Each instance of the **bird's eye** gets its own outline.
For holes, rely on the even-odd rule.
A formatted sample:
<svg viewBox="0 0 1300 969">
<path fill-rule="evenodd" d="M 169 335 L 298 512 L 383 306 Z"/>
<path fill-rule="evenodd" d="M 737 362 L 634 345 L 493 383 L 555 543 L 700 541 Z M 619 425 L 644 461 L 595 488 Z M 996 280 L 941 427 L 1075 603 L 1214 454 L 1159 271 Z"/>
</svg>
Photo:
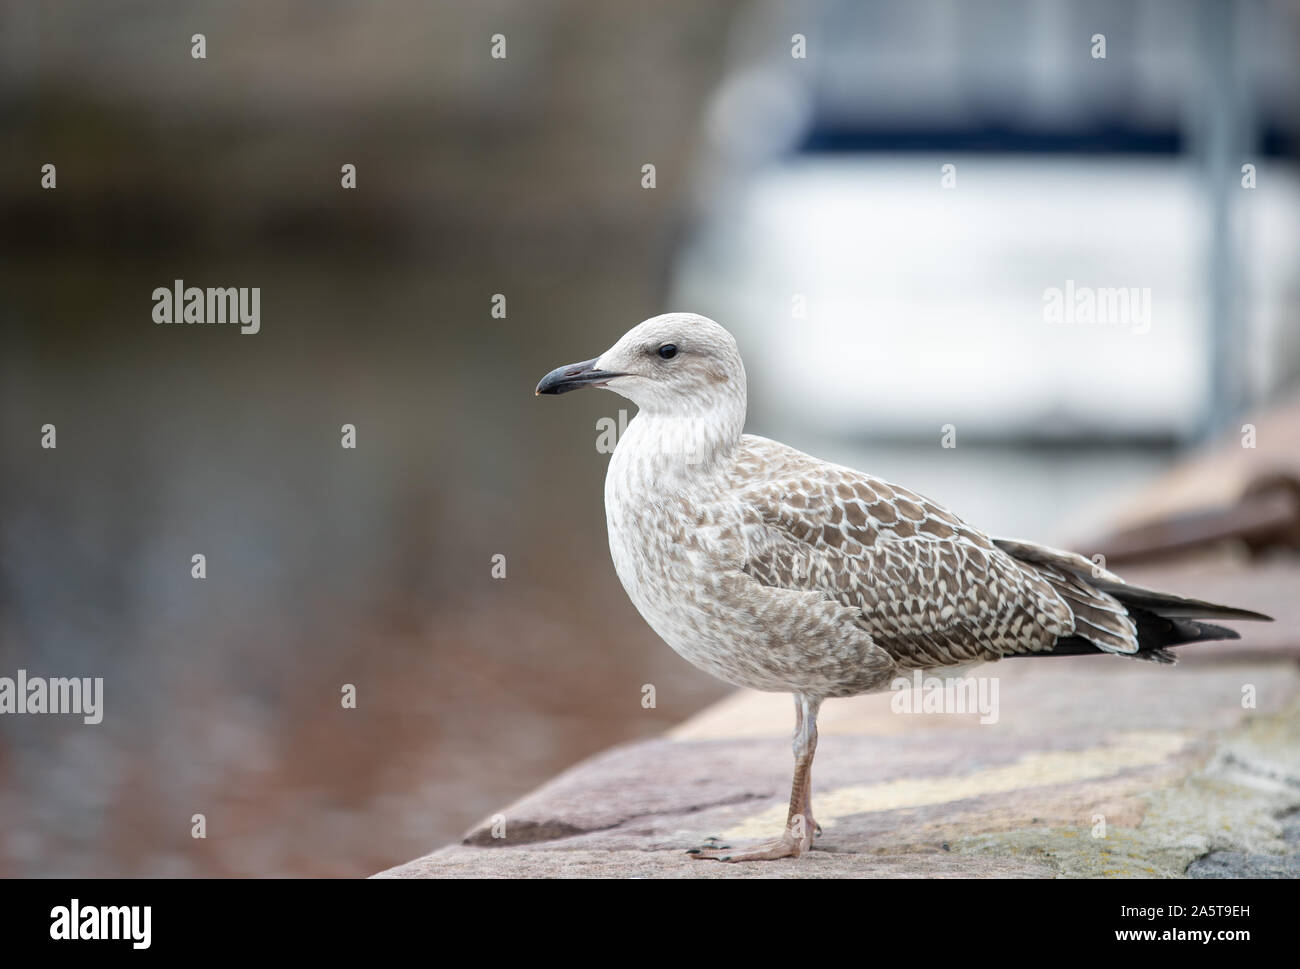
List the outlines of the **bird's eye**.
<svg viewBox="0 0 1300 969">
<path fill-rule="evenodd" d="M 671 359 L 677 355 L 678 351 L 678 347 L 673 344 L 664 344 L 658 348 L 658 354 L 661 358 L 666 360 Z"/>
</svg>

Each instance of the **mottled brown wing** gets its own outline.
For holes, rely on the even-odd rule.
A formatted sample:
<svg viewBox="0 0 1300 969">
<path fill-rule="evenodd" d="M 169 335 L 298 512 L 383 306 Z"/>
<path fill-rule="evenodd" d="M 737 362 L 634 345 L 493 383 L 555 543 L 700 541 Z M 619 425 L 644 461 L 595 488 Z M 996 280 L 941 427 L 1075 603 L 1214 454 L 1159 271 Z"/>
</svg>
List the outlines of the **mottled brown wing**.
<svg viewBox="0 0 1300 969">
<path fill-rule="evenodd" d="M 761 482 L 742 489 L 740 497 L 748 511 L 744 571 L 762 584 L 778 588 L 819 592 L 860 612 L 860 626 L 903 667 L 922 668 L 991 660 L 1011 654 L 1049 650 L 1058 637 L 1074 633 L 1074 614 L 1050 581 L 998 549 L 988 538 L 927 499 L 854 470 L 827 464 L 771 441 L 747 438 L 751 443 L 740 473 L 745 480 Z"/>
</svg>

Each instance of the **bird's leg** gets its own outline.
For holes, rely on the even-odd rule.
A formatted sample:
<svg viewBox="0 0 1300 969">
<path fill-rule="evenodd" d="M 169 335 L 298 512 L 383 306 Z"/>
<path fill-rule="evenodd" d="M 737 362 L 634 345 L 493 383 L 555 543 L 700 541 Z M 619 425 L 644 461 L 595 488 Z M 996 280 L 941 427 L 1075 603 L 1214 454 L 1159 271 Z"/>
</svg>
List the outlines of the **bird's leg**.
<svg viewBox="0 0 1300 969">
<path fill-rule="evenodd" d="M 798 856 L 811 848 L 814 835 L 821 832 L 813 818 L 811 804 L 811 769 L 817 742 L 816 716 L 820 705 L 820 699 L 796 695 L 796 727 L 793 740 L 795 767 L 786 826 L 781 838 L 749 849 L 732 849 L 728 847 L 713 847 L 691 850 L 688 854 L 697 859 L 731 862 L 769 860 Z"/>
<path fill-rule="evenodd" d="M 797 694 L 793 696 L 796 713 L 796 725 L 792 740 L 792 745 L 796 766 L 795 786 L 798 784 L 798 770 L 802 759 L 806 756 L 807 769 L 805 773 L 804 796 L 799 809 L 814 837 L 820 837 L 822 833 L 821 827 L 813 819 L 811 801 L 811 767 L 817 740 L 816 717 L 821 701 L 809 699 Z M 792 786 L 791 804 L 787 820 L 787 828 L 796 816 L 795 787 Z"/>
</svg>

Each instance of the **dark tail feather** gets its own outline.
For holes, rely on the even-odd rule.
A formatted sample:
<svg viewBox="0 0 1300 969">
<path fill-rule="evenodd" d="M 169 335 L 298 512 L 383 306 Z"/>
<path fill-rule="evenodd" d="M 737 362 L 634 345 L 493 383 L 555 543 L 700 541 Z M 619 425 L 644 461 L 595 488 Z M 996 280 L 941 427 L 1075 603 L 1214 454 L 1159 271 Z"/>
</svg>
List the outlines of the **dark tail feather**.
<svg viewBox="0 0 1300 969">
<path fill-rule="evenodd" d="M 1138 627 L 1138 653 L 1115 653 L 1115 656 L 1123 656 L 1155 663 L 1174 663 L 1174 654 L 1169 652 L 1171 648 L 1192 643 L 1207 643 L 1218 640 L 1243 639 L 1239 632 L 1223 626 L 1153 613 L 1120 598 L 1128 608 L 1128 615 Z M 1089 653 L 1109 653 L 1082 636 L 1067 636 L 1057 640 L 1053 648 L 1040 653 L 1022 653 L 1021 656 L 1082 656 Z M 1246 610 L 1205 604 L 1237 618 L 1251 617 L 1272 620 L 1261 613 L 1250 613 Z M 1179 610 L 1190 600 L 1180 600 Z"/>
<path fill-rule="evenodd" d="M 1234 630 L 1214 624 L 1188 619 L 1161 616 L 1129 605 L 1129 613 L 1137 625 L 1139 648 L 1135 658 L 1164 663 L 1174 663 L 1174 656 L 1167 651 L 1173 647 L 1199 642 L 1240 639 L 1240 634 Z"/>
<path fill-rule="evenodd" d="M 1012 539 L 994 539 L 998 547 L 1028 567 L 1036 570 L 1060 592 L 1064 588 L 1068 605 L 1070 588 L 1053 579 L 1063 572 L 1071 573 L 1084 584 L 1107 594 L 1122 605 L 1137 628 L 1138 652 L 1115 654 L 1162 663 L 1174 663 L 1174 657 L 1168 648 L 1195 642 L 1240 639 L 1239 633 L 1198 619 L 1224 619 L 1272 621 L 1272 617 L 1256 612 L 1160 592 L 1126 584 L 1111 573 L 1103 573 L 1079 555 Z M 1014 655 L 1077 655 L 1109 652 L 1080 634 L 1057 639 L 1052 650 Z M 1076 628 L 1097 623 L 1076 621 Z"/>
<path fill-rule="evenodd" d="M 1127 606 L 1139 608 L 1168 619 L 1200 619 L 1204 618 L 1273 621 L 1271 617 L 1260 613 L 1122 584 L 1093 579 L 1089 579 L 1090 584 L 1107 593 Z"/>
<path fill-rule="evenodd" d="M 1240 639 L 1240 635 L 1234 630 L 1213 624 L 1184 619 L 1171 619 L 1131 606 L 1128 613 L 1137 626 L 1139 647 L 1138 652 L 1131 654 L 1116 654 L 1138 659 L 1162 663 L 1174 663 L 1174 655 L 1167 650 L 1174 647 L 1197 642 Z M 1052 650 L 1024 655 L 1077 655 L 1107 653 L 1082 636 L 1070 636 L 1058 640 Z"/>
<path fill-rule="evenodd" d="M 1141 588 L 1120 585 L 1105 590 L 1124 605 L 1137 626 L 1139 648 L 1135 658 L 1171 664 L 1176 660 L 1168 648 L 1198 642 L 1240 639 L 1240 634 L 1229 628 L 1197 620 L 1201 618 L 1213 618 L 1272 621 L 1272 617 L 1248 610 L 1240 609 Z"/>
</svg>

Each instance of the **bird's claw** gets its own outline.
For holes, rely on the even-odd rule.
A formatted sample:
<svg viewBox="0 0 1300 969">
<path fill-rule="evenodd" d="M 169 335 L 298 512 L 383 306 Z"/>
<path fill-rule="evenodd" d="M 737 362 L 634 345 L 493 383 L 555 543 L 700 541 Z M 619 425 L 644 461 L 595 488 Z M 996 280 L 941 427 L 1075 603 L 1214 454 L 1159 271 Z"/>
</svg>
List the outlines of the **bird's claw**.
<svg viewBox="0 0 1300 969">
<path fill-rule="evenodd" d="M 721 844 L 687 850 L 687 854 L 697 860 L 715 860 L 721 862 L 733 862 L 767 860 L 776 860 L 784 858 L 796 858 L 812 848 L 812 838 L 806 834 L 797 838 L 788 828 L 779 839 L 752 847 L 733 850 L 730 845 Z M 705 839 L 710 842 L 718 839 Z"/>
</svg>

